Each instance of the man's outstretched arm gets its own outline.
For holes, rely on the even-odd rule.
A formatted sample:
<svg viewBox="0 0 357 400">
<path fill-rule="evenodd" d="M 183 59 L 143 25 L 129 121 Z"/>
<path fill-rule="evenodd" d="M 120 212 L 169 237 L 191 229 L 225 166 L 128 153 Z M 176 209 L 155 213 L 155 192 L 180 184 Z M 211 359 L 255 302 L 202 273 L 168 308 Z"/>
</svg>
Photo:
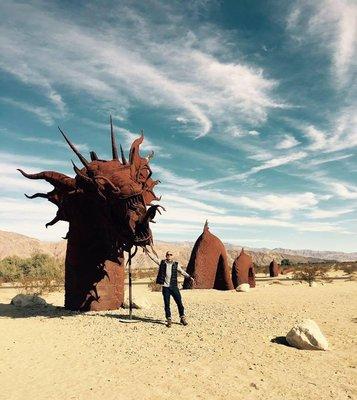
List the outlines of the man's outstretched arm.
<svg viewBox="0 0 357 400">
<path fill-rule="evenodd" d="M 179 265 L 178 264 L 177 270 L 179 273 L 185 277 L 190 279 L 193 280 L 193 278 Z"/>
</svg>

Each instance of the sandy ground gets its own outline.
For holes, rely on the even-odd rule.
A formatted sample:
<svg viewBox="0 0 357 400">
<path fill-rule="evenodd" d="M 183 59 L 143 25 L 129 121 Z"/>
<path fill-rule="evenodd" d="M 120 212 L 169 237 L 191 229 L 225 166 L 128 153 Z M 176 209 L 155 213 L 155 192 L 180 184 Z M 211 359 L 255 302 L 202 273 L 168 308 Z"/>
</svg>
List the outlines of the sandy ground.
<svg viewBox="0 0 357 400">
<path fill-rule="evenodd" d="M 55 293 L 45 297 L 53 306 L 28 310 L 18 309 L 8 303 L 17 292 L 13 289 L 0 289 L 0 399 L 15 399 L 174 399 L 357 399 L 356 380 L 357 282 L 339 280 L 312 288 L 304 284 L 258 282 L 258 287 L 248 293 L 222 292 L 211 290 L 182 291 L 189 322 L 187 328 L 175 323 L 169 330 L 164 325 L 161 293 L 149 292 L 144 285 L 134 286 L 136 297 L 146 297 L 151 304 L 148 309 L 134 311 L 140 322 L 132 324 L 119 323 L 118 317 L 128 312 L 123 310 L 109 312 L 80 314 L 67 312 L 61 307 L 64 293 Z M 284 336 L 294 323 L 305 318 L 314 318 L 329 341 L 331 350 L 326 352 L 314 351 L 302 351 L 274 342 L 274 338 Z M 172 306 L 173 316 L 177 318 L 177 308 Z"/>
</svg>

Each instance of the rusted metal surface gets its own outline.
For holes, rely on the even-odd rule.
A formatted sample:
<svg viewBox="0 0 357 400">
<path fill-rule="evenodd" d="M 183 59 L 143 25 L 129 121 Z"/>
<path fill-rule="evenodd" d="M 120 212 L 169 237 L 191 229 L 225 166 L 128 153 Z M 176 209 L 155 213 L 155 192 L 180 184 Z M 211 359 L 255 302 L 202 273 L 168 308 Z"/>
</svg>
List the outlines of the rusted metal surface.
<svg viewBox="0 0 357 400">
<path fill-rule="evenodd" d="M 124 298 L 124 275 L 123 254 L 126 250 L 130 255 L 133 248 L 141 247 L 148 252 L 147 246 L 153 247 L 153 238 L 149 223 L 153 221 L 157 211 L 160 212 L 160 205 L 150 203 L 155 200 L 160 200 L 153 192 L 154 187 L 159 181 L 152 180 L 149 162 L 154 153 L 141 157 L 139 149 L 144 139 L 143 134 L 132 143 L 127 161 L 121 147 L 121 158 L 119 159 L 112 121 L 110 117 L 110 134 L 113 160 L 100 160 L 94 151 L 90 153 L 91 161 L 87 160 L 77 149 L 64 132 L 60 130 L 64 138 L 84 167 L 79 168 L 72 162 L 75 173 L 75 178 L 53 171 L 45 171 L 35 174 L 29 174 L 21 170 L 22 175 L 30 179 L 44 179 L 55 188 L 47 193 L 37 193 L 27 198 L 45 198 L 59 207 L 56 216 L 46 226 L 50 226 L 61 220 L 69 222 L 69 230 L 66 236 L 68 240 L 65 267 L 65 307 L 72 310 L 108 310 L 120 307 Z"/>
<path fill-rule="evenodd" d="M 197 240 L 193 248 L 188 265 L 187 270 L 188 274 L 194 277 L 195 281 L 194 288 L 201 289 L 208 289 L 229 290 L 233 289 L 230 273 L 230 269 L 228 263 L 227 254 L 224 246 L 220 239 L 211 233 L 206 222 L 202 233 Z M 185 279 L 183 287 L 184 289 L 188 289 L 192 288 L 192 283 L 189 279 Z"/>
<path fill-rule="evenodd" d="M 232 268 L 232 280 L 234 288 L 237 288 L 240 284 L 249 283 L 250 287 L 255 287 L 255 274 L 253 262 L 251 256 L 245 252 L 243 248 L 242 248 L 241 252 L 238 257 L 234 260 Z"/>
<path fill-rule="evenodd" d="M 275 277 L 279 276 L 281 270 L 280 265 L 279 266 L 275 260 L 272 260 L 272 261 L 269 266 L 269 269 L 270 277 Z"/>
</svg>

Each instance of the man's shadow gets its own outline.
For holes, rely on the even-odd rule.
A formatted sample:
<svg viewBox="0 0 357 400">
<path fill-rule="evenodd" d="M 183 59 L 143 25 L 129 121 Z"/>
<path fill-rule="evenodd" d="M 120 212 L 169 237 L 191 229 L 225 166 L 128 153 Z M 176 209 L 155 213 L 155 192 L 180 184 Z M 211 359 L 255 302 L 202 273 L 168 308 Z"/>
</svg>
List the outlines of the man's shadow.
<svg viewBox="0 0 357 400">
<path fill-rule="evenodd" d="M 132 319 L 135 320 L 143 322 L 155 324 L 166 325 L 166 322 L 162 320 L 152 318 L 148 317 L 134 316 L 133 314 Z M 127 314 L 121 315 L 123 314 L 112 314 L 108 313 L 106 314 L 99 314 L 99 316 L 103 317 L 112 318 L 116 319 L 121 320 L 124 322 L 127 320 L 129 320 L 129 316 Z M 172 322 L 172 324 L 175 324 L 180 325 L 180 323 L 176 322 Z"/>
</svg>

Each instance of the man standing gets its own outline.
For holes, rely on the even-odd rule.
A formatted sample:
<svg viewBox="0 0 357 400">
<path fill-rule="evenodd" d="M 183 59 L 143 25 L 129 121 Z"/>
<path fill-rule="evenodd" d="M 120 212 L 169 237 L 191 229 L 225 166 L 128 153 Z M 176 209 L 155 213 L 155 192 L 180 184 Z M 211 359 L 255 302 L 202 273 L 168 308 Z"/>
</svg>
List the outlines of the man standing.
<svg viewBox="0 0 357 400">
<path fill-rule="evenodd" d="M 185 277 L 191 279 L 194 283 L 194 279 L 181 268 L 178 262 L 174 261 L 172 252 L 167 251 L 165 260 L 159 261 L 150 257 L 153 261 L 159 265 L 159 268 L 156 280 L 156 283 L 162 285 L 162 292 L 164 301 L 166 321 L 167 321 L 166 326 L 171 328 L 172 322 L 170 306 L 170 297 L 172 296 L 176 303 L 178 308 L 180 319 L 181 324 L 185 326 L 188 324 L 185 316 L 184 309 L 180 292 L 178 287 L 177 280 L 177 274 L 178 272 Z"/>
</svg>

